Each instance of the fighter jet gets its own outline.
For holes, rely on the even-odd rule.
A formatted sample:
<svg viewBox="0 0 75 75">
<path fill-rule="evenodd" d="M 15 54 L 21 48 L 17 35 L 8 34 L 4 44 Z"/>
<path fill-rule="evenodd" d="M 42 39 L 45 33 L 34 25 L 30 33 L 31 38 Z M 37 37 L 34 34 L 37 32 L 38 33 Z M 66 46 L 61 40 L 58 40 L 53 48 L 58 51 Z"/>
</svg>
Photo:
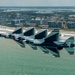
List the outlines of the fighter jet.
<svg viewBox="0 0 75 75">
<path fill-rule="evenodd" d="M 37 39 L 38 40 L 39 39 L 45 38 L 47 36 L 47 30 L 46 29 L 41 29 L 40 32 L 38 32 L 37 34 L 35 34 L 35 28 L 33 27 L 28 29 L 28 30 L 23 33 L 23 36 L 18 36 L 17 38 L 16 35 L 14 36 L 16 38 L 13 40 L 16 41 L 21 47 L 25 47 L 25 43 L 29 44 L 30 47 L 34 49 L 37 49 L 37 47 L 32 45 L 31 43 L 29 42 L 32 41 L 32 40 Z M 29 40 L 31 40 L 29 41 Z M 20 44 L 19 43 L 20 43 Z M 21 45 L 20 45 L 21 44 Z"/>
<path fill-rule="evenodd" d="M 74 37 L 71 37 L 64 42 L 60 42 L 59 39 L 59 30 L 58 29 L 54 29 L 46 38 L 37 40 L 38 39 L 34 39 L 30 40 L 29 38 L 25 40 L 28 40 L 32 45 L 40 47 L 44 52 L 49 51 L 55 56 L 58 57 L 60 57 L 59 50 L 62 50 L 64 47 L 68 52 L 70 54 L 74 54 L 74 45 L 75 47 L 74 41 Z"/>
<path fill-rule="evenodd" d="M 73 48 L 75 46 L 75 44 L 74 44 L 74 37 L 71 37 L 66 40 L 65 42 L 61 42 L 59 41 L 59 29 L 55 29 L 47 36 L 47 34 L 46 31 L 42 31 L 40 33 L 38 33 L 36 35 L 34 35 L 34 32 L 32 32 L 33 35 L 33 37 L 31 37 L 29 35 L 31 35 L 31 33 L 28 31 L 24 33 L 24 36 L 20 36 L 20 37 L 18 37 L 18 39 L 15 39 L 17 42 L 22 44 L 22 48 L 23 46 L 25 47 L 24 44 L 26 42 L 27 43 L 34 49 L 34 48 L 37 49 L 37 46 L 43 50 L 43 52 L 48 53 L 51 52 L 54 56 L 56 56 L 56 57 L 60 57 L 59 50 L 61 50 L 64 48 L 68 51 L 69 54 L 74 54 L 74 48 Z M 28 33 L 26 34 L 26 33 Z M 26 36 L 27 35 L 27 36 Z"/>
<path fill-rule="evenodd" d="M 29 42 L 34 40 L 40 40 L 40 39 L 43 39 L 47 37 L 47 29 L 42 29 L 37 34 L 35 34 L 33 38 L 30 38 L 30 37 L 25 37 L 26 43 L 28 43 L 32 49 L 33 48 L 34 50 L 37 50 L 37 46 L 32 45 L 31 42 Z M 29 41 L 29 40 L 31 40 Z"/>
<path fill-rule="evenodd" d="M 1 36 L 7 39 L 12 39 L 16 41 L 20 46 L 25 47 L 24 42 L 20 42 L 20 43 L 15 40 L 15 37 L 18 38 L 16 37 L 23 36 L 23 32 L 22 27 L 19 27 L 17 28 L 12 32 L 8 34 L 2 34 Z"/>
<path fill-rule="evenodd" d="M 27 37 L 33 37 L 33 36 L 35 33 L 35 28 L 33 27 L 28 27 L 30 28 L 23 33 L 19 34 L 12 34 L 12 36 L 11 36 L 13 40 L 17 42 L 20 46 L 24 48 L 25 46 L 25 41 L 24 37 L 26 36 Z"/>
<path fill-rule="evenodd" d="M 23 35 L 22 32 L 23 34 L 22 27 L 19 27 L 17 28 L 12 32 L 8 34 L 3 34 L 2 36 L 9 39 L 10 38 L 11 39 L 13 35 L 16 35 L 14 34 L 19 35 Z"/>
</svg>

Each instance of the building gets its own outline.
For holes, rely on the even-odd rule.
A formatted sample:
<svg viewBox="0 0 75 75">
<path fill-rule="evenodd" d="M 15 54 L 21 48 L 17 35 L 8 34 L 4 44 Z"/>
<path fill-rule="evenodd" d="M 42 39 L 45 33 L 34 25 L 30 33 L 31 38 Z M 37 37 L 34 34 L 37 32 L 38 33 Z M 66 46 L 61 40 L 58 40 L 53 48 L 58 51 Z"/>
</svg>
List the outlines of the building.
<svg viewBox="0 0 75 75">
<path fill-rule="evenodd" d="M 30 20 L 30 24 L 40 25 L 41 21 L 39 20 Z"/>
<path fill-rule="evenodd" d="M 11 21 L 11 25 L 24 25 L 25 24 L 25 20 L 23 19 L 14 19 L 12 20 Z"/>
<path fill-rule="evenodd" d="M 48 21 L 48 24 L 50 28 L 62 28 L 62 22 L 59 21 L 59 22 Z"/>
<path fill-rule="evenodd" d="M 75 28 L 75 22 L 67 22 L 67 28 Z"/>
</svg>

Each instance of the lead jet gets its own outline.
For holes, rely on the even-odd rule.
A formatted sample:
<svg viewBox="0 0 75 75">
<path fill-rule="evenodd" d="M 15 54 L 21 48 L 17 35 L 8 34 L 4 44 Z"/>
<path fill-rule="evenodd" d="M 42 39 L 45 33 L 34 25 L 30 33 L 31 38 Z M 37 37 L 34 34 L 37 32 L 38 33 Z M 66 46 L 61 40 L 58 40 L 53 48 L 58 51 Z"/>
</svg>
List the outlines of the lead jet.
<svg viewBox="0 0 75 75">
<path fill-rule="evenodd" d="M 11 36 L 13 40 L 17 42 L 20 46 L 24 48 L 25 46 L 25 41 L 22 40 L 24 40 L 24 36 L 30 37 L 34 37 L 33 36 L 35 33 L 35 28 L 33 27 L 28 27 L 30 28 L 23 33 L 19 34 L 12 34 L 12 36 Z"/>
<path fill-rule="evenodd" d="M 23 34 L 22 27 L 20 27 L 14 30 L 14 31 L 8 34 L 3 34 L 2 36 L 6 38 L 11 39 L 13 35 L 16 35 L 14 34 L 19 35 L 23 35 L 22 32 Z"/>
<path fill-rule="evenodd" d="M 59 50 L 62 50 L 64 47 L 68 52 L 70 54 L 74 54 L 74 45 L 75 47 L 74 41 L 74 37 L 72 37 L 68 38 L 65 42 L 60 42 L 59 39 L 59 30 L 58 29 L 54 29 L 46 38 L 38 39 L 33 39 L 29 37 L 24 39 L 34 46 L 37 46 L 41 48 L 44 52 L 48 51 L 52 53 L 55 57 L 60 57 Z M 39 36 L 38 35 L 38 37 L 39 37 Z"/>
<path fill-rule="evenodd" d="M 23 36 L 23 32 L 22 27 L 19 27 L 16 29 L 11 33 L 7 34 L 3 34 L 2 37 L 4 37 L 8 39 L 11 39 L 15 40 L 20 46 L 25 47 L 24 42 L 17 42 L 18 41 L 14 39 L 20 36 Z"/>
</svg>

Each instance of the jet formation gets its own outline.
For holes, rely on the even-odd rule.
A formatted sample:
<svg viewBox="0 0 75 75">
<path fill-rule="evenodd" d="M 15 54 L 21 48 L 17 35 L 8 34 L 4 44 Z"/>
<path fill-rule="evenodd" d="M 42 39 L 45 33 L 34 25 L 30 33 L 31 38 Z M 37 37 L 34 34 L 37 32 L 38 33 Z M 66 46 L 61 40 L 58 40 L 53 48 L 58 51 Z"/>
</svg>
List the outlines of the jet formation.
<svg viewBox="0 0 75 75">
<path fill-rule="evenodd" d="M 12 39 L 23 48 L 27 47 L 26 46 L 27 43 L 33 50 L 37 50 L 37 47 L 39 47 L 43 52 L 47 54 L 50 53 L 54 56 L 56 57 L 60 57 L 60 51 L 64 49 L 63 48 L 71 55 L 75 54 L 74 53 L 74 48 L 75 46 L 74 41 L 74 37 L 70 37 L 67 39 L 65 40 L 67 41 L 61 42 L 63 41 L 59 41 L 60 35 L 60 31 L 59 33 L 60 30 L 59 29 L 55 29 L 50 33 L 48 35 L 48 33 L 47 29 L 42 29 L 37 33 L 35 33 L 35 28 L 34 27 L 30 27 L 24 32 L 23 33 L 23 28 L 22 27 L 18 28 L 12 32 L 6 35 L 7 34 L 0 34 L 1 37 L 4 37 L 8 39 Z"/>
</svg>

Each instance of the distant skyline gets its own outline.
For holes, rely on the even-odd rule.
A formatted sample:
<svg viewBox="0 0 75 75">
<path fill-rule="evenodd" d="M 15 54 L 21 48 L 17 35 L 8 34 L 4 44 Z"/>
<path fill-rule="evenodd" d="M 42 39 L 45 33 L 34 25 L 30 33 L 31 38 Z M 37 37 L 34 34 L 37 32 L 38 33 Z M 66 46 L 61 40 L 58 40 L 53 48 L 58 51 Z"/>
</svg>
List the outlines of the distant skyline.
<svg viewBox="0 0 75 75">
<path fill-rule="evenodd" d="M 0 0 L 0 6 L 75 6 L 75 0 Z"/>
</svg>

